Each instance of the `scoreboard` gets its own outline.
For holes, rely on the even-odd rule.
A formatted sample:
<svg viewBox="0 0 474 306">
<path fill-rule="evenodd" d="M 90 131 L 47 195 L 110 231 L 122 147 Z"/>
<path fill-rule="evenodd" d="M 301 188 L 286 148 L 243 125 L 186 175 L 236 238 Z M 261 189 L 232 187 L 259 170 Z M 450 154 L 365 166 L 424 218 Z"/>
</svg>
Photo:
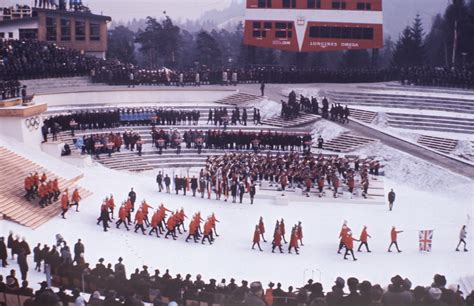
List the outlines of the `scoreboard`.
<svg viewBox="0 0 474 306">
<path fill-rule="evenodd" d="M 279 49 L 287 51 L 300 52 L 334 51 L 339 50 L 362 49 L 372 49 L 383 48 L 383 29 L 382 0 L 251 0 L 247 0 L 246 5 L 245 21 L 244 44 L 254 46 Z"/>
</svg>

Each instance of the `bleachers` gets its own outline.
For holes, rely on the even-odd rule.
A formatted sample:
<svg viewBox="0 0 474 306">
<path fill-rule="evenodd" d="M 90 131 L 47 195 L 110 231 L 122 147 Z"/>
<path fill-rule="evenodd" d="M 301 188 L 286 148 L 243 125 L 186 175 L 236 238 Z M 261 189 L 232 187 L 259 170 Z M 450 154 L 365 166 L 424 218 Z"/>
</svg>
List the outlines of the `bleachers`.
<svg viewBox="0 0 474 306">
<path fill-rule="evenodd" d="M 451 139 L 438 137 L 429 136 L 425 135 L 421 135 L 418 139 L 417 142 L 420 144 L 446 154 L 450 154 L 456 147 L 458 143 L 458 140 Z"/>
<path fill-rule="evenodd" d="M 22 84 L 27 85 L 28 93 L 44 92 L 54 90 L 66 89 L 70 90 L 74 88 L 82 88 L 90 86 L 95 86 L 95 84 L 91 82 L 90 78 L 86 76 L 82 77 L 57 78 L 22 80 Z"/>
<path fill-rule="evenodd" d="M 268 125 L 287 128 L 296 127 L 307 125 L 311 124 L 321 119 L 321 117 L 317 115 L 305 113 L 303 113 L 298 116 L 289 120 L 284 120 L 280 115 L 269 118 L 261 120 L 261 124 Z"/>
<path fill-rule="evenodd" d="M 332 91 L 327 93 L 331 103 L 336 103 L 352 105 L 394 108 L 417 109 L 430 110 L 465 113 L 474 114 L 474 99 L 460 98 L 435 97 L 431 96 L 409 95 L 396 93 L 390 94 L 385 94 L 369 92 L 354 92 Z"/>
<path fill-rule="evenodd" d="M 231 105 L 240 106 L 238 105 L 256 103 L 260 101 L 261 101 L 262 97 L 250 94 L 240 92 L 226 97 L 222 99 L 215 101 L 217 103 Z"/>
<path fill-rule="evenodd" d="M 379 140 L 352 134 L 349 132 L 345 132 L 334 138 L 328 141 L 324 141 L 323 148 L 325 150 L 344 153 L 350 152 L 375 142 Z M 313 146 L 313 148 L 317 148 L 317 146 Z"/>
<path fill-rule="evenodd" d="M 421 130 L 425 130 L 445 132 L 462 133 L 470 134 L 474 133 L 474 119 L 442 116 L 398 113 L 387 113 L 387 122 L 389 126 L 399 128 Z"/>
<path fill-rule="evenodd" d="M 44 171 L 49 178 L 58 178 L 60 190 L 68 188 L 71 195 L 77 181 L 83 176 L 77 176 L 69 180 L 60 177 L 37 164 L 3 147 L 0 147 L 0 162 L 2 165 L 2 170 L 0 173 L 0 214 L 3 214 L 5 219 L 9 220 L 34 229 L 38 227 L 58 215 L 61 210 L 59 200 L 43 209 L 37 204 L 38 199 L 34 200 L 30 203 L 24 197 L 24 179 L 29 173 L 36 172 L 41 175 Z M 82 198 L 89 196 L 91 192 L 82 188 L 78 188 Z"/>
<path fill-rule="evenodd" d="M 375 118 L 377 114 L 376 112 L 358 109 L 352 108 L 350 108 L 350 113 L 349 120 L 352 118 L 363 122 L 366 123 L 371 124 Z"/>
</svg>

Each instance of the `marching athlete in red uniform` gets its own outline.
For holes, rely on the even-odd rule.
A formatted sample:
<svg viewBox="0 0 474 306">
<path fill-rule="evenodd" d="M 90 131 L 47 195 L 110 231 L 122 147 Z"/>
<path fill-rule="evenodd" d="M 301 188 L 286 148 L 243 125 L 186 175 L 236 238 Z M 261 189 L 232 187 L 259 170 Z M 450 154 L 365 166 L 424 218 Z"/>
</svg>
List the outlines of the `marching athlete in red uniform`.
<svg viewBox="0 0 474 306">
<path fill-rule="evenodd" d="M 360 241 L 352 237 L 352 232 L 349 231 L 345 239 L 345 245 L 346 249 L 344 257 L 345 261 L 347 259 L 347 255 L 350 253 L 352 256 L 354 261 L 358 261 L 357 260 L 354 255 L 353 248 L 353 241 Z"/>
<path fill-rule="evenodd" d="M 288 251 L 291 255 L 291 250 L 293 247 L 297 255 L 299 254 L 298 249 L 299 251 L 298 244 L 298 240 L 297 229 L 295 225 L 292 230 L 290 240 Z"/>
<path fill-rule="evenodd" d="M 259 225 L 256 225 L 253 237 L 253 243 L 252 248 L 253 250 L 256 244 L 261 252 L 262 251 L 263 251 L 261 247 L 260 246 L 260 237 L 261 233 L 259 227 Z"/>
<path fill-rule="evenodd" d="M 393 226 L 391 232 L 391 242 L 388 249 L 388 252 L 391 252 L 391 249 L 392 245 L 395 245 L 396 248 L 399 253 L 402 252 L 399 248 L 398 246 L 397 239 L 398 233 L 402 233 L 404 231 L 397 231 L 395 227 L 396 226 Z"/>
<path fill-rule="evenodd" d="M 358 248 L 358 252 L 361 252 L 361 248 L 364 244 L 368 253 L 372 252 L 369 249 L 367 241 L 369 240 L 367 239 L 372 237 L 367 233 L 367 226 L 364 226 L 360 236 L 360 242 L 361 242 Z"/>
<path fill-rule="evenodd" d="M 283 253 L 282 245 L 281 243 L 282 239 L 280 231 L 278 227 L 277 227 L 275 231 L 274 236 L 272 243 L 272 253 L 274 253 L 275 248 L 278 247 L 280 251 L 280 253 Z"/>
<path fill-rule="evenodd" d="M 344 221 L 343 225 L 340 232 L 340 237 L 339 235 L 340 241 L 338 250 L 337 254 L 338 253 L 339 255 L 342 249 L 345 245 L 345 238 L 347 237 L 347 233 L 351 230 L 350 229 L 347 225 L 347 221 Z"/>
</svg>

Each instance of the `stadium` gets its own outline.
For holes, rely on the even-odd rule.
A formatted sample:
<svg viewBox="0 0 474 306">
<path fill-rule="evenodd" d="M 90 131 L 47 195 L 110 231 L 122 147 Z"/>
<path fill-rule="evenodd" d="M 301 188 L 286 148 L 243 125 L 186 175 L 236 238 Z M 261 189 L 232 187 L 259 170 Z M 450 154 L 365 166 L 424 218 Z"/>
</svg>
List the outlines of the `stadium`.
<svg viewBox="0 0 474 306">
<path fill-rule="evenodd" d="M 474 46 L 470 35 L 474 33 L 474 1 L 456 1 L 444 3 L 429 32 L 419 15 L 401 32 L 395 45 L 386 35 L 387 14 L 384 1 L 252 0 L 233 2 L 223 16 L 239 7 L 238 20 L 232 30 L 216 27 L 206 31 L 208 14 L 201 23 L 175 21 L 171 12 L 125 24 L 116 23 L 114 15 L 102 11 L 98 2 L 40 0 L 29 3 L 7 3 L 0 8 L 0 230 L 0 305 L 184 305 L 188 306 L 281 305 L 474 305 L 474 258 L 472 254 L 472 218 L 474 211 Z"/>
</svg>

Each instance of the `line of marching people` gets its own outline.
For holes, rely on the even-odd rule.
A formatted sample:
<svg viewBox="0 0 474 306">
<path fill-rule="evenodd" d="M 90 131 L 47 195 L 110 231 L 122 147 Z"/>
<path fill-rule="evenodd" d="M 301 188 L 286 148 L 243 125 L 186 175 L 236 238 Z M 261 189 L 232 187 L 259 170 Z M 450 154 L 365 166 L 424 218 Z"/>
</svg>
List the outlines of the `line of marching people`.
<svg viewBox="0 0 474 306">
<path fill-rule="evenodd" d="M 362 247 L 365 246 L 367 252 L 371 252 L 368 245 L 368 238 L 371 238 L 370 234 L 368 233 L 367 226 L 364 226 L 360 235 L 359 239 L 354 238 L 351 230 L 347 224 L 347 220 L 344 220 L 340 233 L 339 238 L 340 239 L 337 253 L 341 255 L 341 251 L 345 248 L 344 259 L 347 260 L 347 256 L 351 255 L 354 261 L 358 261 L 354 254 L 354 241 L 360 242 L 357 252 L 362 252 Z M 388 252 L 391 252 L 392 245 L 393 247 L 394 245 L 398 253 L 402 252 L 398 246 L 398 234 L 404 231 L 398 231 L 395 226 L 393 226 L 390 233 L 391 241 L 390 246 L 389 244 Z"/>
<path fill-rule="evenodd" d="M 288 243 L 288 253 L 291 254 L 292 248 L 297 255 L 299 255 L 299 246 L 303 246 L 303 232 L 302 225 L 301 221 L 300 221 L 292 227 L 290 237 L 289 244 L 286 240 L 285 236 L 286 232 L 285 225 L 283 217 L 281 220 L 277 220 L 275 226 L 272 243 L 272 253 L 274 253 L 277 247 L 281 253 L 285 253 L 283 252 L 282 241 L 285 245 Z M 263 217 L 260 217 L 259 222 L 255 227 L 253 238 L 253 242 L 252 249 L 255 249 L 255 246 L 258 246 L 259 250 L 263 251 L 260 245 L 260 241 L 267 242 L 264 236 L 265 230 L 265 226 L 263 221 Z"/>
<path fill-rule="evenodd" d="M 202 217 L 200 211 L 193 215 L 189 224 L 189 231 L 186 230 L 184 221 L 189 217 L 185 213 L 183 207 L 179 210 L 174 211 L 167 209 L 162 202 L 156 210 L 144 200 L 135 212 L 135 204 L 136 196 L 129 196 L 127 200 L 122 203 L 118 212 L 118 220 L 114 222 L 117 230 L 123 225 L 128 232 L 133 225 L 135 234 L 140 230 L 143 235 L 150 235 L 155 234 L 159 239 L 162 235 L 166 240 L 170 235 L 173 240 L 177 239 L 178 233 L 189 232 L 185 241 L 187 242 L 192 238 L 196 243 L 200 238 L 203 245 L 206 239 L 210 245 L 218 235 L 216 229 L 216 223 L 219 222 L 213 212 L 205 221 Z M 103 229 L 106 233 L 110 227 L 109 223 L 114 219 L 115 202 L 113 194 L 103 200 L 100 211 L 100 215 L 97 219 L 97 226 L 102 222 Z M 132 213 L 135 213 L 132 222 Z M 150 210 L 155 210 L 152 215 Z M 135 194 L 132 188 L 131 193 Z M 200 226 L 204 223 L 203 227 Z"/>
<path fill-rule="evenodd" d="M 24 187 L 26 192 L 25 197 L 29 202 L 37 196 L 40 198 L 39 205 L 43 208 L 59 200 L 61 205 L 62 211 L 61 215 L 65 220 L 65 215 L 71 206 L 76 206 L 76 210 L 78 213 L 79 201 L 82 199 L 77 188 L 74 189 L 70 197 L 67 187 L 62 193 L 59 187 L 59 183 L 57 178 L 51 179 L 48 180 L 46 173 L 42 173 L 41 178 L 36 171 L 34 174 L 30 173 L 24 180 Z"/>
<path fill-rule="evenodd" d="M 34 174 L 32 173 L 25 177 L 24 182 L 24 186 L 26 193 L 24 196 L 28 202 L 37 197 L 38 195 L 39 199 L 39 205 L 43 208 L 52 203 L 58 201 L 61 192 L 59 187 L 59 183 L 57 178 L 51 179 L 48 180 L 47 174 L 43 172 L 41 176 L 36 171 Z"/>
</svg>

